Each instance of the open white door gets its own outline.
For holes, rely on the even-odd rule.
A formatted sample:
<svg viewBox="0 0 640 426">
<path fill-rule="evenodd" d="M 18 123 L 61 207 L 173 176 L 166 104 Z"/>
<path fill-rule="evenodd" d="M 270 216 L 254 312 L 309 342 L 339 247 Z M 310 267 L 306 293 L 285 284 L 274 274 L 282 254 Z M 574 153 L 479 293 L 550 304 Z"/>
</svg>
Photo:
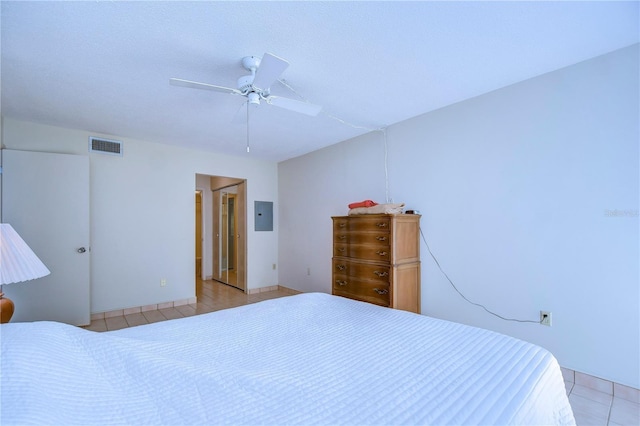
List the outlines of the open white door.
<svg viewBox="0 0 640 426">
<path fill-rule="evenodd" d="M 52 273 L 48 276 L 35 280 L 3 286 L 3 291 L 15 304 L 15 312 L 11 322 L 45 320 L 63 322 L 74 325 L 88 325 L 90 321 L 90 273 L 89 158 L 85 156 L 9 150 L 4 149 L 2 153 L 2 223 L 10 223 Z"/>
</svg>

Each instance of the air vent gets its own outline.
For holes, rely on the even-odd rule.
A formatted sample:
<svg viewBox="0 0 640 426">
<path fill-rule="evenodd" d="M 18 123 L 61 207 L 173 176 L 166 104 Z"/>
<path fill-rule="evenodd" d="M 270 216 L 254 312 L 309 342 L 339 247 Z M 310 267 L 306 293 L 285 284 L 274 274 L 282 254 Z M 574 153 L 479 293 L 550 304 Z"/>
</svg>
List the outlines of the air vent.
<svg viewBox="0 0 640 426">
<path fill-rule="evenodd" d="M 89 140 L 89 152 L 94 152 L 112 155 L 123 156 L 122 142 L 120 141 L 110 140 L 102 138 L 90 137 Z"/>
</svg>

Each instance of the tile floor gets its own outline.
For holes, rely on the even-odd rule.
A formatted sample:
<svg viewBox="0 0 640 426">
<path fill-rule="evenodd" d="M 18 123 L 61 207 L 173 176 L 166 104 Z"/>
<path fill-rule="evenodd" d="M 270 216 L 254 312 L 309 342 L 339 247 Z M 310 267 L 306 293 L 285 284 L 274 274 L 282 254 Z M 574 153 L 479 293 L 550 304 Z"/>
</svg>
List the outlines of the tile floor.
<svg viewBox="0 0 640 426">
<path fill-rule="evenodd" d="M 577 424 L 581 426 L 591 425 L 598 426 L 612 426 L 623 425 L 636 426 L 640 425 L 640 390 L 614 383 L 581 373 L 562 368 L 567 391 Z"/>
<path fill-rule="evenodd" d="M 293 290 L 281 289 L 251 294 L 246 294 L 238 289 L 212 280 L 202 281 L 198 280 L 196 287 L 197 303 L 184 305 L 168 308 L 147 311 L 125 315 L 92 320 L 90 325 L 83 328 L 100 332 L 114 330 L 172 319 L 207 313 L 257 302 L 264 300 L 296 294 Z"/>
<path fill-rule="evenodd" d="M 562 368 L 567 391 L 577 424 L 581 426 L 616 426 L 621 425 L 640 426 L 640 391 L 592 377 L 585 374 Z M 201 314 L 293 294 L 291 291 L 281 289 L 251 294 L 246 294 L 235 288 L 213 281 L 198 281 L 196 289 L 197 303 L 180 306 L 94 320 L 85 329 L 101 332 L 183 317 Z"/>
</svg>

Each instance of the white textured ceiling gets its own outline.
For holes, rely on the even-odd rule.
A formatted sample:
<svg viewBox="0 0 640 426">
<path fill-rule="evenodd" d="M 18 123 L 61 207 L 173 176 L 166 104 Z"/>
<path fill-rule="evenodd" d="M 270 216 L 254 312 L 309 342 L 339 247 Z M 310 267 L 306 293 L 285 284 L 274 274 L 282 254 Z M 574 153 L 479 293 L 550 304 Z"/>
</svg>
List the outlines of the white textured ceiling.
<svg viewBox="0 0 640 426">
<path fill-rule="evenodd" d="M 639 10 L 637 1 L 431 2 L 160 2 L 23 2 L 1 1 L 1 98 L 2 116 L 118 136 L 274 160 L 291 158 L 393 123 L 639 42 Z M 168 79 L 174 77 L 233 87 L 238 77 L 247 73 L 240 64 L 243 56 L 260 56 L 267 51 L 291 62 L 281 77 L 298 92 L 292 93 L 279 82 L 272 86 L 272 94 L 307 100 L 323 106 L 323 113 L 313 118 L 263 103 L 251 116 L 250 133 L 251 153 L 245 153 L 247 130 L 244 123 L 231 123 L 244 97 L 171 86 Z"/>
</svg>

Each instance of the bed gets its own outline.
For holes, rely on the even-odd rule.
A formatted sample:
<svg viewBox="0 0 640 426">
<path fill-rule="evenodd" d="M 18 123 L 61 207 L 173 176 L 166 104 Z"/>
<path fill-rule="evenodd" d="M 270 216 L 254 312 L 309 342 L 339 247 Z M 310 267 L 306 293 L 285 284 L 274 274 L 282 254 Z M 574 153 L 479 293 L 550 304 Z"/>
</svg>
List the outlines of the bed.
<svg viewBox="0 0 640 426">
<path fill-rule="evenodd" d="M 558 363 L 548 351 L 529 343 L 486 330 L 320 293 L 305 293 L 216 312 L 109 332 L 99 333 L 55 322 L 14 323 L 3 324 L 0 329 L 2 351 L 0 424 L 4 425 L 22 424 L 79 425 L 101 424 L 282 425 L 446 425 L 575 424 Z"/>
</svg>

